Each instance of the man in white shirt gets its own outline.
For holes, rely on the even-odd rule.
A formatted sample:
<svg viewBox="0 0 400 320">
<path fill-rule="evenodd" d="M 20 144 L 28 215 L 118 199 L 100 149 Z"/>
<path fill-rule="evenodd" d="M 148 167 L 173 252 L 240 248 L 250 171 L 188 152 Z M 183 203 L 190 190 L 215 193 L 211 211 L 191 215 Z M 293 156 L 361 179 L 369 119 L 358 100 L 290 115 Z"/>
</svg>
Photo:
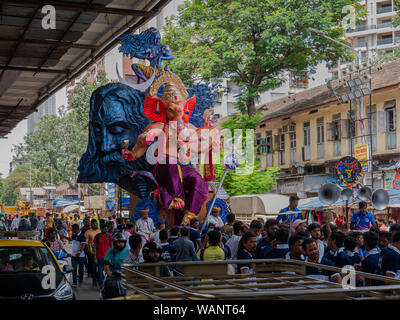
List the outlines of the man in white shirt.
<svg viewBox="0 0 400 320">
<path fill-rule="evenodd" d="M 20 221 L 20 218 L 19 220 L 18 215 L 16 215 L 13 220 L 11 224 L 11 228 L 9 228 L 13 231 L 18 230 L 19 225 Z"/>
<path fill-rule="evenodd" d="M 245 233 L 243 227 L 243 223 L 239 221 L 236 221 L 233 225 L 233 233 L 234 233 L 230 239 L 226 242 L 226 246 L 228 246 L 231 252 L 231 254 L 232 260 L 236 260 L 237 258 L 238 245 L 243 234 Z"/>
<path fill-rule="evenodd" d="M 139 210 L 140 214 L 141 214 L 141 218 L 136 221 L 135 226 L 136 233 L 140 235 L 142 238 L 142 245 L 143 247 L 145 243 L 150 241 L 154 241 L 154 234 L 156 231 L 153 220 L 147 216 L 150 210 L 151 209 L 145 209 L 143 210 Z"/>
<path fill-rule="evenodd" d="M 221 228 L 221 230 L 224 226 L 224 223 L 222 219 L 219 216 L 221 209 L 220 207 L 214 206 L 212 209 L 211 215 L 208 216 L 208 224 L 212 224 L 217 228 Z"/>
</svg>

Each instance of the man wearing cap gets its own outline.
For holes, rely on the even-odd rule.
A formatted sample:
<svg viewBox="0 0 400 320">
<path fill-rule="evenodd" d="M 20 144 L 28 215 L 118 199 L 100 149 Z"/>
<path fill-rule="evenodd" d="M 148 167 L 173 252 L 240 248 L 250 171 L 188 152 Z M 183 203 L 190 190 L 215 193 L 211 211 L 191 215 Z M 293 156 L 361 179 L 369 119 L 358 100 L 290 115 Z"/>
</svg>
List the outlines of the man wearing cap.
<svg viewBox="0 0 400 320">
<path fill-rule="evenodd" d="M 222 219 L 219 216 L 221 209 L 220 207 L 216 206 L 215 205 L 212 209 L 212 213 L 209 217 L 208 215 L 208 224 L 212 224 L 216 227 L 218 228 L 222 228 L 224 227 L 224 223 Z"/>
<path fill-rule="evenodd" d="M 141 214 L 141 218 L 136 221 L 135 226 L 136 233 L 140 235 L 142 238 L 142 246 L 144 246 L 146 242 L 148 242 L 154 240 L 155 233 L 157 230 L 155 229 L 153 220 L 148 216 L 150 209 L 148 208 L 146 209 L 139 210 L 140 214 Z"/>
<path fill-rule="evenodd" d="M 303 231 L 307 231 L 307 220 L 303 219 L 297 219 L 292 223 L 292 227 L 291 232 L 293 234 L 299 234 L 299 232 Z"/>
<path fill-rule="evenodd" d="M 355 212 L 352 217 L 351 220 L 350 228 L 353 230 L 367 231 L 368 230 L 372 227 L 377 227 L 375 219 L 372 213 L 368 212 L 367 211 L 367 203 L 364 201 L 360 201 L 359 204 L 359 211 Z"/>
<path fill-rule="evenodd" d="M 277 219 L 280 223 L 279 226 L 282 227 L 286 228 L 290 228 L 290 226 L 294 221 L 298 219 L 302 219 L 301 213 L 299 209 L 297 208 L 299 200 L 300 199 L 296 196 L 290 196 L 289 201 L 289 206 L 281 210 L 280 213 L 284 213 L 282 214 L 278 215 Z M 298 211 L 298 213 L 286 214 L 285 213 L 290 211 Z"/>
</svg>

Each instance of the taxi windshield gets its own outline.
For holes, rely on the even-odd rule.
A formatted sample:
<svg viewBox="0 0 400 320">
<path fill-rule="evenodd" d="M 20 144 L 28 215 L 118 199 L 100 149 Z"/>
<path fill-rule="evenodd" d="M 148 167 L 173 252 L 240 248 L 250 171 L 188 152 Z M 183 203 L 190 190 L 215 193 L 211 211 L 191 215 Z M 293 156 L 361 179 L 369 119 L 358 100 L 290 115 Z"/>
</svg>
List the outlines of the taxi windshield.
<svg viewBox="0 0 400 320">
<path fill-rule="evenodd" d="M 0 247 L 0 274 L 11 273 L 41 273 L 43 266 L 50 265 L 57 269 L 56 263 L 46 248 L 42 247 Z"/>
</svg>

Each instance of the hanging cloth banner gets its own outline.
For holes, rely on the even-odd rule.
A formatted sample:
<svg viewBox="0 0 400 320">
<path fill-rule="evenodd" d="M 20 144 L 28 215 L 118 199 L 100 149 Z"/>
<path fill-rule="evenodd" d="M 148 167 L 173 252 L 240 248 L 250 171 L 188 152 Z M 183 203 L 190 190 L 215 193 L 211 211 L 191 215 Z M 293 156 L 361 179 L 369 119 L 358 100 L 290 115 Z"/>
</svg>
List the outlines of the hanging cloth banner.
<svg viewBox="0 0 400 320">
<path fill-rule="evenodd" d="M 361 164 L 356 158 L 347 156 L 348 157 L 344 157 L 338 161 L 336 167 L 335 166 L 337 177 L 338 175 L 339 180 L 343 181 L 346 185 L 350 187 L 357 183 L 358 183 L 358 179 L 362 176 L 363 172 L 363 170 Z"/>
<path fill-rule="evenodd" d="M 400 189 L 400 168 L 396 169 L 396 175 L 393 181 L 393 188 L 396 189 Z"/>
</svg>

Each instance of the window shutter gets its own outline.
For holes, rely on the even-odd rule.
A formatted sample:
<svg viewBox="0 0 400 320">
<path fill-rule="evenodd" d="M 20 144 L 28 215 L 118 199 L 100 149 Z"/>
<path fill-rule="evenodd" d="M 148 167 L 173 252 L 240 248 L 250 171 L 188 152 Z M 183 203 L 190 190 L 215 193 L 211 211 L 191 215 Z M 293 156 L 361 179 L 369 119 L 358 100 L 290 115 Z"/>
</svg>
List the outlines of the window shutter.
<svg viewBox="0 0 400 320">
<path fill-rule="evenodd" d="M 327 141 L 333 141 L 334 137 L 333 139 L 333 124 L 332 122 L 328 122 L 326 125 L 326 137 Z"/>
<path fill-rule="evenodd" d="M 351 135 L 350 130 L 350 119 L 341 119 L 340 122 L 340 129 L 339 136 L 341 132 L 341 137 L 344 138 L 350 138 Z"/>
<path fill-rule="evenodd" d="M 387 131 L 386 118 L 386 112 L 384 111 L 378 111 L 377 114 L 377 128 L 378 132 L 382 133 Z"/>
</svg>

